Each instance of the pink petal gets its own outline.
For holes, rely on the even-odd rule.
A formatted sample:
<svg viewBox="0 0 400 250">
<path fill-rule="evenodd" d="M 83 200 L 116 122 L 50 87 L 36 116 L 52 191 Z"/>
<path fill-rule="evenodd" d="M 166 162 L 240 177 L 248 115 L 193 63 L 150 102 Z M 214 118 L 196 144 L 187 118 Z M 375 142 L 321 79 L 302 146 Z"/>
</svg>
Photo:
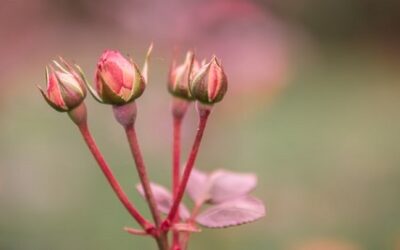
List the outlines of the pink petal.
<svg viewBox="0 0 400 250">
<path fill-rule="evenodd" d="M 214 100 L 214 99 L 217 95 L 221 85 L 221 70 L 218 66 L 215 61 L 212 61 L 210 65 L 209 71 L 208 74 L 208 92 L 209 100 Z M 212 59 L 215 60 L 217 59 Z"/>
<path fill-rule="evenodd" d="M 107 61 L 103 66 L 103 68 L 101 72 L 101 74 L 105 82 L 115 93 L 119 93 L 121 88 L 122 88 L 124 83 L 123 73 L 122 69 L 118 67 L 118 64 L 112 61 Z"/>
<path fill-rule="evenodd" d="M 65 107 L 65 103 L 62 97 L 55 73 L 53 72 L 52 71 L 49 75 L 49 77 L 47 85 L 47 94 L 49 99 L 55 104 L 60 107 Z"/>
<path fill-rule="evenodd" d="M 135 73 L 132 64 L 124 57 L 117 51 L 108 50 L 103 53 L 98 63 L 96 75 L 96 86 L 99 93 L 101 93 L 101 88 L 100 75 L 102 76 L 105 82 L 116 94 L 120 93 L 121 88 L 132 89 Z"/>
</svg>

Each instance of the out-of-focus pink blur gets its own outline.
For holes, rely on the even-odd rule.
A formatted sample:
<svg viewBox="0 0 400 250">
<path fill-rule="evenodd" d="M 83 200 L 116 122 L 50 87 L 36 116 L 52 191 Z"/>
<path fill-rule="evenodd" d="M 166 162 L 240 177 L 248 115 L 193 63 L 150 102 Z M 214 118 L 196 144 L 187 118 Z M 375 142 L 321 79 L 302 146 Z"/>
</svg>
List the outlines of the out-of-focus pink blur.
<svg viewBox="0 0 400 250">
<path fill-rule="evenodd" d="M 75 58 L 87 54 L 97 53 L 104 48 L 121 46 L 140 51 L 152 40 L 156 47 L 155 57 L 163 58 L 163 66 L 167 68 L 174 49 L 183 54 L 187 48 L 194 48 L 198 57 L 208 59 L 215 53 L 221 58 L 229 77 L 231 96 L 239 92 L 258 93 L 265 92 L 275 87 L 285 85 L 291 72 L 290 58 L 293 47 L 293 31 L 273 14 L 252 1 L 245 0 L 231 1 L 227 0 L 209 1 L 187 1 L 171 0 L 132 1 L 116 0 L 112 5 L 107 1 L 62 1 L 34 0 L 30 1 L 17 0 L 8 2 L 0 11 L 0 26 L 2 41 L 0 48 L 1 59 L 0 70 L 1 77 L 6 79 L 35 61 L 44 63 L 54 55 L 61 54 Z"/>
</svg>

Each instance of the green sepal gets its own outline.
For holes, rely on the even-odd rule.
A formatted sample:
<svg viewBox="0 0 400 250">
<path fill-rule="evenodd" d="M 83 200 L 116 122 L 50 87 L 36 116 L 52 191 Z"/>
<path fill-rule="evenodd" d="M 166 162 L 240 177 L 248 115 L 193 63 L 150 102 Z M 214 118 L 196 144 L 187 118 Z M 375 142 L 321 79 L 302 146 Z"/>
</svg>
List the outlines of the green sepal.
<svg viewBox="0 0 400 250">
<path fill-rule="evenodd" d="M 89 91 L 89 92 L 93 97 L 94 99 L 100 103 L 104 103 L 104 102 L 101 97 L 100 97 L 95 89 L 90 85 L 85 76 L 82 70 L 79 66 L 75 64 L 75 66 L 77 69 L 79 74 L 83 80 L 84 83 Z"/>
<path fill-rule="evenodd" d="M 39 85 L 37 85 L 37 87 L 47 103 L 53 108 L 57 111 L 61 112 L 65 112 L 69 110 L 66 108 L 61 107 L 57 105 L 50 100 L 47 95 Z"/>
<path fill-rule="evenodd" d="M 64 67 L 55 60 L 52 60 L 53 64 L 64 73 L 69 73 Z"/>
<path fill-rule="evenodd" d="M 145 80 L 140 71 L 137 65 L 131 60 L 131 63 L 135 73 L 134 81 L 132 87 L 130 94 L 126 100 L 126 103 L 130 102 L 136 99 L 142 95 L 145 89 L 146 85 Z"/>
<path fill-rule="evenodd" d="M 122 97 L 118 95 L 110 88 L 108 87 L 100 73 L 99 75 L 103 90 L 102 91 L 102 102 L 107 104 L 120 105 L 127 103 Z"/>
<path fill-rule="evenodd" d="M 75 76 L 80 79 L 76 79 L 81 87 L 81 91 L 84 97 L 86 97 L 87 93 L 86 88 L 88 84 L 85 84 L 88 82 L 86 77 L 79 65 L 75 64 L 74 65 L 78 72 L 72 68 L 73 67 L 68 64 L 67 63 L 68 68 L 71 68 L 71 72 L 75 75 L 77 72 L 78 74 L 78 76 Z"/>
<path fill-rule="evenodd" d="M 208 89 L 206 84 L 207 83 L 203 82 L 208 80 L 204 78 L 206 78 L 210 68 L 211 62 L 202 67 L 197 73 L 193 79 L 190 83 L 189 89 L 192 96 L 197 100 L 201 102 L 206 104 L 210 104 L 208 96 Z"/>
<path fill-rule="evenodd" d="M 65 104 L 68 110 L 70 110 L 74 108 L 80 104 L 84 99 L 85 97 L 83 92 L 82 94 L 82 89 L 72 84 L 68 84 L 68 86 L 62 82 L 57 73 L 55 73 L 55 77 L 56 77 L 60 92 L 60 93 Z"/>
<path fill-rule="evenodd" d="M 144 79 L 145 84 L 147 84 L 148 80 L 148 71 L 149 65 L 148 67 L 150 58 L 153 48 L 153 43 L 151 43 L 147 51 L 145 59 L 142 70 L 142 74 Z"/>
</svg>

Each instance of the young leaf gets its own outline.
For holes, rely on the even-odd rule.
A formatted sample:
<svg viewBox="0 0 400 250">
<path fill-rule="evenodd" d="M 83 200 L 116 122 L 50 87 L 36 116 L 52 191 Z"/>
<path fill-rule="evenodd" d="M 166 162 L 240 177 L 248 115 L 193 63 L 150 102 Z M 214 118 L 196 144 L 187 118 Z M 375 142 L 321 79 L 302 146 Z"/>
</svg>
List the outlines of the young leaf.
<svg viewBox="0 0 400 250">
<path fill-rule="evenodd" d="M 191 199 L 196 203 L 198 203 L 204 201 L 204 200 L 209 198 L 208 192 L 209 186 L 208 179 L 209 179 L 207 174 L 201 171 L 194 168 L 191 173 L 187 186 L 187 191 Z"/>
<path fill-rule="evenodd" d="M 217 170 L 210 175 L 210 181 L 212 184 L 209 191 L 210 203 L 219 203 L 233 199 L 241 196 L 246 195 L 256 187 L 257 183 L 257 177 L 255 174 L 247 173 L 236 173 L 224 170 Z"/>
<path fill-rule="evenodd" d="M 227 227 L 236 226 L 243 224 L 252 222 L 265 216 L 265 208 L 262 202 L 255 198 L 248 196 L 242 197 L 213 206 L 203 212 L 196 217 L 196 222 L 206 227 L 213 228 L 223 228 Z"/>
<path fill-rule="evenodd" d="M 150 183 L 151 190 L 152 190 L 154 195 L 155 201 L 157 204 L 158 208 L 162 213 L 167 214 L 168 214 L 172 206 L 173 200 L 172 194 L 165 188 L 162 186 L 154 183 Z M 187 208 L 182 203 L 179 208 L 180 216 L 181 218 L 185 220 L 189 218 L 190 214 Z M 139 182 L 136 187 L 139 193 L 144 197 L 145 197 L 144 191 L 142 186 Z"/>
</svg>

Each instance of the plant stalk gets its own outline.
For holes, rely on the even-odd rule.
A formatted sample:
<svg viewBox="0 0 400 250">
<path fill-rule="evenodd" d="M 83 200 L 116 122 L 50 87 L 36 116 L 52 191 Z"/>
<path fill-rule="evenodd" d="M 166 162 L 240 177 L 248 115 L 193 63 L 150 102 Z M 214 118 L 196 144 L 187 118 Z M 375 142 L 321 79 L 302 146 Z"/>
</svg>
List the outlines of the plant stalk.
<svg viewBox="0 0 400 250">
<path fill-rule="evenodd" d="M 173 157 L 172 162 L 173 160 L 172 180 L 173 194 L 173 199 L 176 199 L 178 191 L 179 184 L 180 178 L 180 164 L 181 142 L 181 132 L 182 118 L 184 117 L 177 116 L 173 116 Z M 180 245 L 179 232 L 173 231 L 173 240 L 172 244 L 173 248 L 171 249 L 180 249 Z M 179 206 L 178 209 L 177 214 L 173 219 L 174 223 L 178 221 L 179 219 Z"/>
<path fill-rule="evenodd" d="M 189 157 L 184 170 L 183 175 L 178 188 L 173 204 L 169 213 L 164 223 L 169 225 L 173 220 L 177 214 L 179 206 L 182 200 L 189 178 L 195 162 L 203 135 L 209 115 L 211 111 L 210 109 L 203 109 L 199 111 L 199 118 L 200 118 L 198 127 L 196 135 Z"/>
<path fill-rule="evenodd" d="M 133 217 L 142 227 L 144 229 L 149 232 L 154 229 L 154 225 L 145 219 L 134 206 L 129 200 L 128 196 L 126 194 L 123 190 L 121 186 L 106 162 L 96 144 L 89 130 L 86 122 L 77 124 L 82 136 L 93 156 L 97 162 L 107 180 L 116 194 L 119 199 L 124 206 Z"/>
<path fill-rule="evenodd" d="M 135 128 L 133 124 L 125 127 L 125 131 L 135 163 L 138 174 L 144 191 L 145 197 L 148 202 L 149 207 L 156 226 L 159 232 L 156 238 L 157 242 L 159 246 L 160 250 L 168 250 L 168 246 L 167 235 L 165 232 L 161 232 L 160 228 L 161 226 L 161 219 L 160 214 L 155 201 L 154 195 L 151 189 L 149 180 L 145 165 L 140 148 L 138 142 Z"/>
</svg>

